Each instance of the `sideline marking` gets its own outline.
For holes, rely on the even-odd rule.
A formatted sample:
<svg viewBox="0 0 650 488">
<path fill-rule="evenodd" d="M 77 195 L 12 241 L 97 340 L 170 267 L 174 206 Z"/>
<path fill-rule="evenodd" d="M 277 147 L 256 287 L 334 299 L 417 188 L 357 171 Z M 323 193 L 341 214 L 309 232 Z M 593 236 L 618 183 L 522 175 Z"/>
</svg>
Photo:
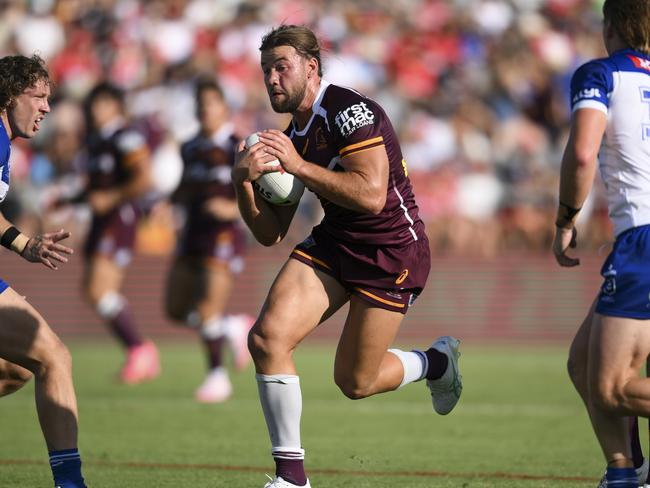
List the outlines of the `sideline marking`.
<svg viewBox="0 0 650 488">
<path fill-rule="evenodd" d="M 439 471 L 371 471 L 318 468 L 310 468 L 308 472 L 317 474 L 382 477 L 441 477 L 464 478 L 489 478 L 540 481 L 565 481 L 598 482 L 597 478 L 581 476 L 532 475 L 502 472 L 486 472 L 462 473 Z M 84 460 L 84 465 L 118 468 L 128 467 L 132 468 L 181 470 L 194 469 L 247 472 L 268 472 L 270 468 L 266 467 L 222 465 L 218 464 L 187 464 L 165 463 L 92 461 Z M 0 460 L 0 465 L 47 465 L 45 461 L 11 459 Z"/>
</svg>

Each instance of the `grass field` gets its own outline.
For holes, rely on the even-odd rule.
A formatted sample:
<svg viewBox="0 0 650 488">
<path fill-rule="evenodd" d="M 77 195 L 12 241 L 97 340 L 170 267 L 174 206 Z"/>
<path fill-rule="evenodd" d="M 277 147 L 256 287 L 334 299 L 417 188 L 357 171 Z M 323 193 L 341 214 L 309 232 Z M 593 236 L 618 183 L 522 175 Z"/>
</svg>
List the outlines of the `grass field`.
<svg viewBox="0 0 650 488">
<path fill-rule="evenodd" d="M 347 400 L 332 382 L 333 346 L 304 345 L 296 356 L 303 392 L 303 442 L 307 452 L 306 465 L 313 487 L 594 487 L 604 464 L 580 402 L 564 372 L 565 347 L 485 347 L 465 343 L 462 347 L 461 365 L 465 387 L 460 406 L 446 418 L 433 414 L 424 384 L 410 385 L 403 390 L 359 401 Z M 232 375 L 236 393 L 230 402 L 213 406 L 195 404 L 191 395 L 203 374 L 203 358 L 195 343 L 162 345 L 163 375 L 159 380 L 139 387 L 124 387 L 111 381 L 121 357 L 118 348 L 108 341 L 102 344 L 69 344 L 75 360 L 75 378 L 81 417 L 80 449 L 83 455 L 85 475 L 90 487 L 129 487 L 261 488 L 273 470 L 268 437 L 259 404 L 252 370 Z M 0 401 L 0 487 L 30 488 L 52 486 L 33 402 L 33 383 L 19 392 Z"/>
</svg>

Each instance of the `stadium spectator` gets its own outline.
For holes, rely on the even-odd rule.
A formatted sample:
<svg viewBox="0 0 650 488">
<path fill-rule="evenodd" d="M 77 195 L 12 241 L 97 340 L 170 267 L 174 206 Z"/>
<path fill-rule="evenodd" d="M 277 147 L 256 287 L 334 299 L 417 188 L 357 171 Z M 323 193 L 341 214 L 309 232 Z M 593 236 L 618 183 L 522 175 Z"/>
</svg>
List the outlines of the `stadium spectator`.
<svg viewBox="0 0 650 488">
<path fill-rule="evenodd" d="M 633 436 L 630 444 L 629 416 L 649 417 L 650 413 L 650 379 L 639 375 L 650 354 L 649 304 L 650 218 L 650 151 L 647 147 L 650 93 L 647 88 L 650 78 L 650 4 L 644 0 L 606 0 L 603 6 L 604 19 L 603 36 L 608 57 L 596 59 L 581 66 L 574 74 L 571 84 L 571 103 L 573 114 L 570 134 L 562 161 L 559 197 L 553 251 L 559 265 L 567 267 L 576 266 L 581 262 L 567 253 L 576 245 L 577 234 L 575 221 L 591 189 L 597 166 L 605 183 L 609 210 L 616 238 L 613 249 L 602 266 L 603 285 L 572 343 L 569 360 L 569 374 L 586 407 L 607 465 L 606 473 L 600 485 L 633 488 L 647 483 L 647 468 L 640 451 L 637 426 L 633 425 Z"/>
<path fill-rule="evenodd" d="M 293 115 L 285 132 L 266 130 L 259 133 L 260 142 L 247 149 L 241 143 L 232 176 L 242 217 L 258 241 L 269 247 L 283 241 L 298 206 L 273 206 L 255 192 L 252 183 L 270 170 L 263 164 L 277 158 L 285 171 L 298 177 L 320 199 L 325 215 L 320 224 L 295 248 L 275 280 L 249 337 L 249 346 L 256 368 L 259 395 L 270 436 L 277 475 L 264 488 L 310 487 L 303 465 L 304 455 L 300 437 L 301 390 L 292 355 L 298 344 L 331 315 L 349 302 L 349 310 L 337 350 L 334 369 L 335 382 L 348 398 L 358 399 L 393 390 L 426 378 L 435 410 L 442 415 L 451 412 L 459 399 L 462 387 L 458 366 L 458 340 L 448 336 L 439 338 L 425 351 L 390 350 L 405 314 L 424 287 L 430 267 L 429 246 L 395 132 L 383 109 L 375 102 L 352 90 L 329 83 L 322 78 L 320 47 L 314 33 L 306 27 L 282 24 L 263 37 L 260 51 L 266 89 L 274 111 Z"/>
<path fill-rule="evenodd" d="M 232 393 L 232 386 L 223 359 L 223 346 L 226 341 L 231 346 L 236 367 L 243 369 L 250 360 L 247 345 L 247 336 L 254 319 L 246 315 L 226 315 L 225 310 L 233 285 L 234 277 L 242 271 L 246 236 L 242 227 L 231 177 L 235 148 L 238 142 L 222 90 L 214 78 L 204 77 L 197 81 L 195 91 L 196 111 L 201 127 L 198 133 L 182 145 L 183 172 L 180 184 L 171 199 L 181 209 L 184 222 L 180 230 L 175 257 L 169 272 L 165 298 L 165 306 L 168 318 L 196 330 L 205 345 L 208 361 L 208 374 L 194 395 L 199 402 L 218 403 L 227 400 Z"/>
<path fill-rule="evenodd" d="M 105 2 L 79 2 L 60 0 L 35 4 L 16 2 L 4 6 L 0 22 L 0 48 L 12 52 L 22 48 L 20 26 L 46 21 L 61 26 L 48 32 L 63 31 L 66 45 L 56 42 L 47 45 L 57 69 L 53 74 L 60 98 L 79 102 L 94 83 L 107 78 L 124 88 L 133 104 L 134 117 L 150 117 L 152 109 L 163 113 L 168 106 L 184 105 L 191 97 L 190 81 L 200 72 L 216 73 L 233 109 L 232 121 L 241 134 L 263 127 L 283 127 L 287 120 L 269 113 L 259 78 L 255 39 L 271 25 L 286 21 L 314 24 L 326 48 L 329 81 L 359 89 L 382 104 L 394 123 L 411 166 L 421 205 L 421 217 L 431 230 L 430 241 L 434 251 L 486 255 L 496 252 L 544 250 L 552 238 L 552 228 L 544 224 L 555 207 L 548 188 L 555 186 L 557 156 L 566 140 L 568 85 L 570 71 L 585 60 L 600 55 L 598 1 L 540 2 L 416 0 L 412 2 L 360 2 L 301 0 L 280 0 L 271 3 L 258 0 L 233 0 L 218 7 L 203 0 L 139 2 L 116 0 Z M 441 173 L 458 175 L 459 181 L 475 166 L 466 164 L 467 141 L 481 141 L 474 150 L 489 146 L 490 165 L 482 170 L 482 178 L 496 180 L 500 195 L 496 210 L 471 217 L 469 227 L 490 229 L 489 248 L 482 249 L 458 235 L 450 240 L 443 223 L 459 219 L 456 205 L 435 205 L 437 184 L 419 185 Z M 584 247 L 598 249 L 608 228 L 599 187 L 597 188 L 592 216 L 581 224 Z M 178 109 L 173 117 L 165 113 L 160 119 L 177 144 L 186 140 L 194 129 L 184 115 L 190 109 Z M 462 186 L 445 186 L 444 200 L 462 201 Z M 22 192 L 16 209 L 29 211 L 32 192 Z M 170 36 L 155 35 L 155 26 L 165 26 Z M 411 140 L 413 128 L 422 125 L 418 139 Z M 33 155 L 27 150 L 23 160 L 29 165 Z M 174 96 L 174 104 L 163 102 Z"/>
<path fill-rule="evenodd" d="M 35 399 L 41 428 L 48 448 L 55 486 L 59 488 L 85 488 L 81 471 L 81 459 L 77 449 L 78 423 L 77 406 L 72 377 L 72 361 L 68 350 L 33 306 L 6 283 L 0 279 L 0 396 L 8 395 L 22 387 L 33 375 L 35 379 Z M 9 188 L 10 176 L 9 165 L 10 141 L 19 137 L 31 139 L 40 128 L 41 122 L 49 111 L 50 80 L 42 59 L 38 57 L 6 56 L 0 60 L 0 201 L 4 200 Z M 29 237 L 19 231 L 0 212 L 0 244 L 12 250 L 29 262 L 40 263 L 55 271 L 59 263 L 66 263 L 73 250 L 59 242 L 69 237 L 69 232 L 62 230 Z"/>
</svg>

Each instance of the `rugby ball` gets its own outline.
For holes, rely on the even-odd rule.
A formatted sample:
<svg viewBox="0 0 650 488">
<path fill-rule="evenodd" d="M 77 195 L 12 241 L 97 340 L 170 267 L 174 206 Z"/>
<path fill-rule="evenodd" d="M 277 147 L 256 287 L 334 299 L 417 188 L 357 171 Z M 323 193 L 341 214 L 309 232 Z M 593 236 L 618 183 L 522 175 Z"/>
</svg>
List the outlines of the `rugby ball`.
<svg viewBox="0 0 650 488">
<path fill-rule="evenodd" d="M 284 170 L 277 159 L 264 164 L 271 166 L 280 166 L 279 171 L 264 174 L 256 180 L 252 182 L 255 191 L 267 201 L 275 205 L 285 206 L 296 204 L 300 199 L 304 191 L 304 185 L 300 180 Z M 249 148 L 260 141 L 257 133 L 253 133 L 246 138 L 245 143 L 246 148 Z"/>
</svg>

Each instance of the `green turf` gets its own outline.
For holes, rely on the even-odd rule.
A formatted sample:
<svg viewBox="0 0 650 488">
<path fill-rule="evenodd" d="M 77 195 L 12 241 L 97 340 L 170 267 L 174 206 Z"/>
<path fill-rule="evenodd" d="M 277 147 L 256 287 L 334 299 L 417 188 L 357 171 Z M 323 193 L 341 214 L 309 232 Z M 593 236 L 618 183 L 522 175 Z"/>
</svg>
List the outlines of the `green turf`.
<svg viewBox="0 0 650 488">
<path fill-rule="evenodd" d="M 359 401 L 347 400 L 332 383 L 333 346 L 306 345 L 296 354 L 304 397 L 303 442 L 307 452 L 306 464 L 314 488 L 322 487 L 593 487 L 604 464 L 582 407 L 564 372 L 565 348 L 537 347 L 497 348 L 463 344 L 461 363 L 465 387 L 460 406 L 446 418 L 433 414 L 424 384 L 410 385 L 403 390 Z M 262 487 L 273 467 L 269 454 L 270 449 L 252 370 L 232 375 L 236 394 L 227 404 L 212 406 L 195 404 L 191 393 L 202 377 L 203 359 L 196 344 L 162 345 L 163 376 L 155 382 L 137 387 L 124 387 L 111 381 L 121 356 L 118 348 L 108 341 L 104 344 L 70 344 L 75 362 L 75 378 L 81 417 L 80 448 L 84 461 L 84 471 L 90 487 L 170 487 L 217 488 Z M 51 487 L 49 470 L 33 404 L 33 384 L 0 402 L 0 487 Z"/>
</svg>

